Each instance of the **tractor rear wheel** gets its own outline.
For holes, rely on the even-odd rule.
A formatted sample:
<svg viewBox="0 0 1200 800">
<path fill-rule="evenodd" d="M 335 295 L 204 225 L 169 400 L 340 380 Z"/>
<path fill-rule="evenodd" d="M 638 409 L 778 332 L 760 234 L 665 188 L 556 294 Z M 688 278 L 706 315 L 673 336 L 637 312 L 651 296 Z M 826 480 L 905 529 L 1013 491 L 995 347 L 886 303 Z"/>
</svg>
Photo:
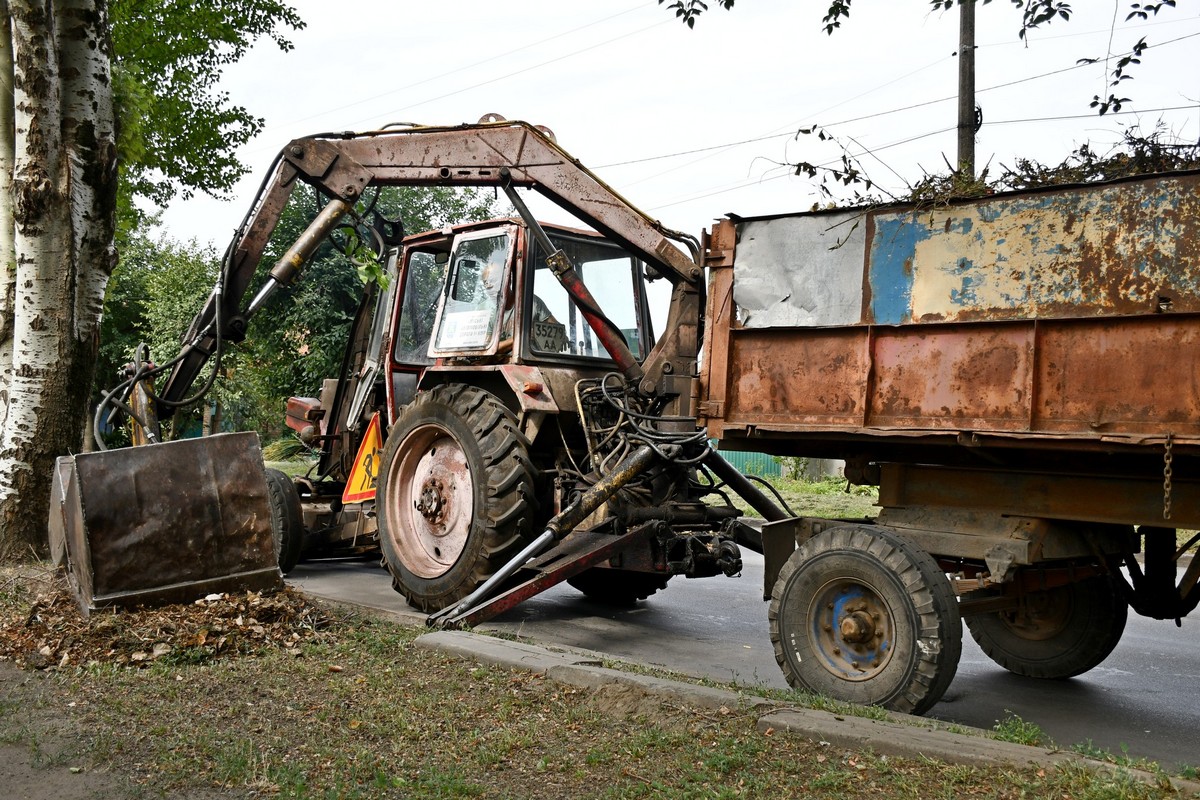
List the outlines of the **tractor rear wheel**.
<svg viewBox="0 0 1200 800">
<path fill-rule="evenodd" d="M 440 610 L 470 594 L 516 554 L 530 538 L 536 509 L 535 472 L 529 457 L 529 442 L 518 428 L 515 416 L 498 398 L 482 390 L 461 384 L 448 384 L 421 394 L 405 409 L 390 432 L 382 454 L 377 506 L 381 547 L 395 587 L 414 607 L 424 611 Z"/>
</svg>

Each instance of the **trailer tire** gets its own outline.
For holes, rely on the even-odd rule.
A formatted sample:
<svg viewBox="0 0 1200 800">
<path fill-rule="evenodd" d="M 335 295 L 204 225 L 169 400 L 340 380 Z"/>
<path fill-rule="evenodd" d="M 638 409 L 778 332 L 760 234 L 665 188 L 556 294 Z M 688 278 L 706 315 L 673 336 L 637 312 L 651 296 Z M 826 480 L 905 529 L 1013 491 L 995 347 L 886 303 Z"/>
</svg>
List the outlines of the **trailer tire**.
<svg viewBox="0 0 1200 800">
<path fill-rule="evenodd" d="M 670 576 L 660 574 L 608 568 L 593 568 L 584 571 L 568 579 L 567 583 L 585 595 L 588 599 L 607 605 L 629 607 L 667 587 Z"/>
<path fill-rule="evenodd" d="M 1065 679 L 1087 672 L 1105 660 L 1120 641 L 1128 618 L 1128 606 L 1117 580 L 1109 575 L 1097 575 L 1056 588 L 1026 594 L 1025 613 L 999 612 L 966 616 L 966 624 L 972 636 L 986 655 L 999 665 L 1013 673 L 1034 678 Z"/>
<path fill-rule="evenodd" d="M 267 484 L 271 526 L 280 572 L 285 575 L 289 574 L 299 562 L 303 547 L 304 530 L 300 497 L 294 482 L 284 473 L 278 470 L 269 468 L 265 470 Z"/>
<path fill-rule="evenodd" d="M 515 416 L 498 398 L 482 390 L 460 384 L 447 384 L 420 394 L 407 406 L 391 430 L 382 454 L 377 503 L 380 544 L 396 590 L 413 606 L 424 611 L 437 611 L 469 595 L 529 542 L 536 508 L 535 472 L 528 454 L 529 442 L 518 428 Z"/>
<path fill-rule="evenodd" d="M 783 565 L 773 590 L 769 614 L 770 633 L 777 661 L 790 685 L 799 689 L 863 705 L 879 705 L 898 712 L 922 714 L 935 704 L 954 678 L 961 650 L 961 621 L 955 596 L 948 580 L 930 555 L 887 529 L 860 524 L 832 528 L 804 542 Z"/>
</svg>

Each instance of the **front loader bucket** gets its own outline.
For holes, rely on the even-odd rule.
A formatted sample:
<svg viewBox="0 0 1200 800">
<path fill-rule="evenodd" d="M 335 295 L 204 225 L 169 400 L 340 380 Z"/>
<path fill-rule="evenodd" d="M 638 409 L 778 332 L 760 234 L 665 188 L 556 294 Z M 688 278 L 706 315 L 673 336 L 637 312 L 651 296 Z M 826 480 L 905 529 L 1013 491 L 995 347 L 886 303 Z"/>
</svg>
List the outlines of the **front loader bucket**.
<svg viewBox="0 0 1200 800">
<path fill-rule="evenodd" d="M 188 602 L 214 592 L 276 590 L 283 587 L 273 540 L 264 467 L 256 433 L 228 434 L 59 458 L 55 468 L 49 524 L 50 550 L 56 564 L 65 564 L 68 580 L 84 613 L 103 607 L 147 605 Z"/>
</svg>

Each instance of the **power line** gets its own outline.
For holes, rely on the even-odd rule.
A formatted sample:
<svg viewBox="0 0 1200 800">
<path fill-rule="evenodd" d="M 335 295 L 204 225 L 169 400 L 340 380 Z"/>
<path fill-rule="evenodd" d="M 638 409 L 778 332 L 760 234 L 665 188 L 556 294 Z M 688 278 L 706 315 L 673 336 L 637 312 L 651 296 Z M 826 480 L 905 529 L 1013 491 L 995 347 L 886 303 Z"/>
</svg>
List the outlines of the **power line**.
<svg viewBox="0 0 1200 800">
<path fill-rule="evenodd" d="M 782 138 L 789 138 L 795 134 L 789 133 L 776 133 L 764 136 L 732 142 L 661 155 L 601 165 L 595 169 L 603 169 L 633 165 L 654 161 L 727 149 L 743 145 Z"/>
<path fill-rule="evenodd" d="M 652 206 L 648 210 L 655 211 L 723 193 L 729 191 L 761 184 L 767 181 L 780 179 L 792 175 L 794 171 L 794 165 L 777 163 L 775 167 L 780 169 L 787 168 L 787 172 L 773 177 L 735 183 L 726 185 L 703 194 L 689 196 L 669 203 Z M 849 158 L 858 159 L 865 155 L 869 155 L 916 141 L 956 130 L 955 126 L 910 137 L 884 145 L 869 151 L 864 148 L 863 152 L 851 154 Z M 840 163 L 840 159 L 834 159 L 822 163 L 815 166 L 826 168 L 834 164 Z"/>
<path fill-rule="evenodd" d="M 1109 33 L 1111 28 L 1102 28 L 1088 31 L 1075 31 L 1067 33 L 1044 35 L 1039 31 L 1031 40 L 1028 31 L 1024 40 L 1015 41 L 1010 38 L 1003 41 L 978 44 L 976 49 L 1015 46 L 1027 47 L 1029 42 L 1040 42 L 1071 38 L 1077 38 Z M 1169 19 L 1153 21 L 1143 21 L 1133 25 L 1116 26 L 1115 31 L 1121 33 L 1133 32 L 1150 27 L 1169 25 L 1175 26 L 1179 24 L 1179 20 Z"/>
<path fill-rule="evenodd" d="M 988 125 L 1022 124 L 1027 123 L 1076 120 L 1081 119 L 1096 119 L 1096 114 L 1080 114 L 1078 115 L 1068 115 L 1045 117 L 998 120 L 989 121 Z M 1161 112 L 1200 109 L 1200 102 L 1187 105 L 1114 112 L 1108 112 L 1105 117 L 1148 114 Z"/>
<path fill-rule="evenodd" d="M 369 103 L 484 65 L 576 33 L 644 8 L 644 4 L 639 4 L 627 9 L 576 27 L 451 70 L 347 104 L 324 110 L 318 113 L 279 124 L 287 125 L 300 123 L 319 118 L 328 114 L 352 108 Z"/>
<path fill-rule="evenodd" d="M 775 134 L 688 150 L 603 165 L 596 168 L 601 169 L 638 164 L 731 148 L 753 143 L 782 138 L 789 138 L 795 134 L 789 133 Z M 820 126 L 827 129 L 837 126 L 868 120 L 955 100 L 957 96 L 952 95 L 838 121 Z M 978 90 L 977 94 L 1020 84 L 1072 71 L 1094 65 L 1091 63 L 1082 63 L 994 85 Z M 1153 46 L 1161 47 L 1199 36 L 1200 31 L 1172 39 Z M 1086 118 L 1094 116 L 1089 114 L 1063 118 Z M 988 121 L 989 125 L 998 123 Z M 1176 108 L 1162 110 L 1177 110 Z M 1059 118 L 1044 118 L 1048 120 Z"/>
<path fill-rule="evenodd" d="M 703 193 L 686 197 L 667 203 L 648 207 L 648 211 L 657 211 L 701 199 L 787 177 L 793 175 L 794 165 L 776 163 L 776 169 L 788 168 L 788 172 L 767 178 L 728 184 Z M 858 160 L 865 156 L 923 139 L 944 134 L 956 130 L 956 126 L 914 136 L 872 149 L 862 148 L 862 152 L 847 154 L 850 159 Z M 990 121 L 988 125 L 1022 124 L 1095 118 L 1095 114 L 1080 114 Z M 1200 108 L 1200 104 L 1185 105 L 1116 112 L 1110 112 L 1104 116 L 1110 117 L 1134 115 L 1196 109 Z M 832 159 L 815 166 L 826 168 L 839 163 L 840 159 Z"/>
<path fill-rule="evenodd" d="M 691 166 L 710 157 L 714 151 L 726 150 L 749 143 L 793 136 L 798 122 L 794 122 L 782 127 L 788 128 L 787 132 L 779 132 L 778 126 L 772 134 L 742 142 L 699 149 L 676 155 L 703 153 L 709 153 L 701 157 L 643 177 L 625 185 L 633 186 Z M 940 64 L 950 57 L 943 57 L 882 84 L 876 86 L 853 97 L 846 99 L 815 113 L 813 116 L 825 113 L 899 82 Z"/>
<path fill-rule="evenodd" d="M 615 42 L 673 22 L 673 19 L 665 19 L 634 31 L 626 33 L 536 64 L 501 75 L 433 97 L 425 99 L 384 113 L 388 115 L 396 114 L 433 102 L 451 97 L 484 86 L 492 84 L 556 63 L 575 57 Z M 354 123 L 371 121 L 365 118 Z"/>
</svg>

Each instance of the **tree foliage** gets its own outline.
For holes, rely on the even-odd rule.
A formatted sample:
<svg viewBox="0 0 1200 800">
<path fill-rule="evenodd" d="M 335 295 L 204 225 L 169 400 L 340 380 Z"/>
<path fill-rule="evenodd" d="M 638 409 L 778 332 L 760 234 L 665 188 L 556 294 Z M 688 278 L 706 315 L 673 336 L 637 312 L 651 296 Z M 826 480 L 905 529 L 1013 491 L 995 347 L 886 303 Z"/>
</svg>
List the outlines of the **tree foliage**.
<svg viewBox="0 0 1200 800">
<path fill-rule="evenodd" d="M 1131 68 L 1140 64 L 1143 53 L 1151 46 L 1144 37 L 1117 58 L 1110 74 L 1110 92 L 1107 98 L 1095 94 L 1089 106 L 1102 115 L 1110 111 L 1118 113 L 1131 98 L 1118 96 L 1115 89 L 1133 78 Z M 1019 39 L 1025 40 L 1028 32 L 1050 24 L 1057 20 L 1068 21 L 1073 13 L 1072 5 L 1066 0 L 1008 0 L 1021 15 L 1021 22 L 1017 34 Z M 658 0 L 659 4 L 674 10 L 676 17 L 692 28 L 700 15 L 709 8 L 708 3 L 698 0 Z M 831 34 L 849 19 L 853 0 L 828 0 L 829 4 L 821 21 L 826 34 Z M 1126 20 L 1138 19 L 1145 20 L 1157 15 L 1164 8 L 1174 8 L 1177 0 L 1161 0 L 1157 2 L 1130 2 Z M 927 0 L 933 10 L 948 11 L 965 2 L 977 2 L 981 5 L 991 4 L 992 0 Z M 716 0 L 719 6 L 730 9 L 734 6 L 734 0 Z M 1103 58 L 1081 58 L 1078 63 L 1098 63 Z"/>
<path fill-rule="evenodd" d="M 694 27 L 696 19 L 701 13 L 708 10 L 709 4 L 700 0 L 675 0 L 669 3 L 665 0 L 657 0 L 660 5 L 666 4 L 668 8 L 674 10 L 676 17 L 690 28 Z M 717 0 L 718 5 L 728 10 L 733 7 L 735 0 Z"/>
<path fill-rule="evenodd" d="M 987 167 L 977 175 L 965 174 L 947 162 L 945 171 L 927 173 L 900 192 L 882 197 L 871 192 L 877 189 L 863 167 L 844 149 L 839 166 L 819 166 L 805 162 L 794 166 L 796 174 L 812 179 L 830 207 L 849 206 L 875 206 L 895 202 L 940 204 L 951 200 L 984 197 L 1000 192 L 1106 181 L 1155 173 L 1200 169 L 1200 143 L 1183 140 L 1160 124 L 1146 133 L 1135 127 L 1125 130 L 1121 141 L 1106 151 L 1099 151 L 1086 142 L 1070 153 L 1061 163 L 1048 165 L 1031 158 L 1016 158 L 1011 165 L 1000 164 L 994 173 Z M 815 127 L 800 132 L 819 136 L 822 140 L 837 142 L 836 138 Z"/>
<path fill-rule="evenodd" d="M 247 170 L 234 153 L 260 131 L 264 121 L 233 101 L 218 87 L 224 69 L 242 58 L 254 43 L 265 38 L 287 52 L 292 46 L 283 31 L 303 29 L 304 23 L 286 2 L 267 0 L 112 0 L 113 79 L 121 130 L 122 179 L 126 199 L 134 194 L 163 205 L 177 194 L 185 199 L 198 192 L 222 197 Z"/>
<path fill-rule="evenodd" d="M 1024 41 L 1028 32 L 1050 24 L 1057 20 L 1068 21 L 1073 11 L 1070 3 L 1065 0 L 1008 0 L 1021 15 L 1018 37 Z M 1115 90 L 1125 81 L 1132 80 L 1131 67 L 1141 64 L 1141 55 L 1150 47 L 1144 36 L 1125 53 L 1118 57 L 1110 74 L 1110 89 Z M 832 34 L 850 14 L 851 0 L 831 0 L 822 22 L 827 33 Z M 1145 20 L 1158 14 L 1163 8 L 1174 8 L 1177 0 L 1162 0 L 1158 2 L 1130 2 L 1126 20 L 1137 19 Z M 1118 112 L 1131 98 L 1118 96 L 1115 91 L 1111 91 L 1106 99 L 1095 94 L 1089 106 L 1102 115 L 1110 111 Z M 965 2 L 977 2 L 981 5 L 988 5 L 993 0 L 928 0 L 934 10 L 947 11 Z M 1083 58 L 1077 63 L 1098 63 L 1102 58 Z"/>
<path fill-rule="evenodd" d="M 1160 124 L 1152 131 L 1143 135 L 1137 128 L 1125 129 L 1122 141 L 1107 152 L 1097 152 L 1087 142 L 1077 148 L 1059 165 L 1047 166 L 1033 159 L 1017 158 L 1011 166 L 1004 166 L 995 186 L 996 190 L 1019 190 L 1075 183 L 1098 182 L 1139 175 L 1200 168 L 1200 145 L 1193 141 L 1184 142 Z"/>
</svg>

